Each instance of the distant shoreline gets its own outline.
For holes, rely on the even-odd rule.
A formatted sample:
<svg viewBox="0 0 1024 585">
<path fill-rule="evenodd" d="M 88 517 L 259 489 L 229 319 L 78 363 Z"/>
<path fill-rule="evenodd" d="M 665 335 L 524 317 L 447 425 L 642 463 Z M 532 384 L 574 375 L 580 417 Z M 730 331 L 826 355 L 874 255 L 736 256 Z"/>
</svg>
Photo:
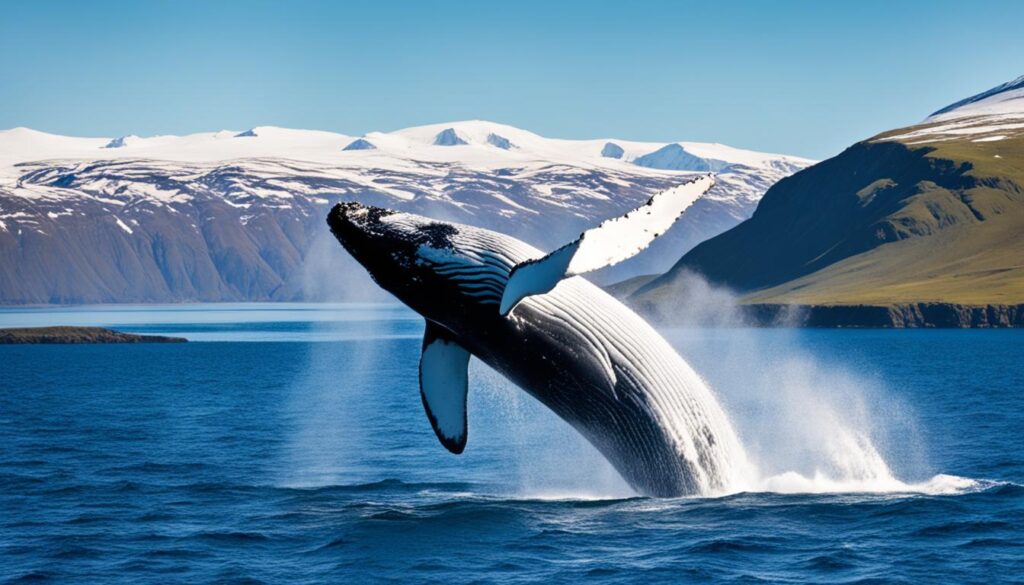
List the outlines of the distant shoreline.
<svg viewBox="0 0 1024 585">
<path fill-rule="evenodd" d="M 937 329 L 999 329 L 1024 328 L 1024 304 L 1000 304 L 968 305 L 940 302 L 910 302 L 912 303 L 831 305 L 817 304 L 758 303 L 731 305 L 726 310 L 725 325 L 715 325 L 721 314 L 712 309 L 706 316 L 710 327 L 746 326 L 768 328 L 821 328 L 894 329 L 928 328 Z M 629 304 L 649 321 L 672 326 L 674 317 L 656 304 L 649 301 Z"/>
<path fill-rule="evenodd" d="M 735 305 L 729 310 L 739 317 L 738 321 L 726 319 L 724 325 L 712 309 L 704 326 L 711 327 L 749 326 L 771 328 L 847 328 L 870 329 L 931 328 L 961 329 L 1002 328 L 1024 328 L 1024 304 L 964 304 L 928 301 L 902 303 L 860 304 L 752 303 Z M 254 310 L 256 306 L 274 308 L 353 305 L 387 307 L 402 307 L 397 302 L 336 301 L 330 302 L 273 301 L 227 301 L 219 302 L 70 304 L 52 305 L 0 305 L 0 311 L 26 311 L 76 308 L 154 310 L 218 306 L 225 309 Z M 88 331 L 102 329 L 98 327 L 28 327 L 22 328 L 0 328 L 0 344 L 23 343 L 162 343 L 188 341 L 181 338 L 130 334 L 104 329 L 105 334 L 94 340 L 87 334 L 73 337 L 80 340 L 62 340 L 59 334 L 52 340 L 11 339 L 11 332 L 53 329 Z M 634 302 L 617 297 L 657 327 L 671 327 L 693 323 L 681 323 L 651 302 Z M 614 287 L 604 289 L 616 296 Z"/>
<path fill-rule="evenodd" d="M 6 328 L 0 329 L 0 344 L 74 344 L 149 343 L 182 343 L 187 342 L 186 338 L 163 336 L 130 334 L 99 327 L 54 326 L 50 327 Z"/>
<path fill-rule="evenodd" d="M 812 328 L 1024 328 L 1024 304 L 1002 304 L 968 305 L 939 302 L 916 302 L 881 305 L 862 304 L 850 305 L 750 304 L 743 306 L 754 322 L 762 326 L 769 326 L 790 319 L 801 327 Z"/>
</svg>

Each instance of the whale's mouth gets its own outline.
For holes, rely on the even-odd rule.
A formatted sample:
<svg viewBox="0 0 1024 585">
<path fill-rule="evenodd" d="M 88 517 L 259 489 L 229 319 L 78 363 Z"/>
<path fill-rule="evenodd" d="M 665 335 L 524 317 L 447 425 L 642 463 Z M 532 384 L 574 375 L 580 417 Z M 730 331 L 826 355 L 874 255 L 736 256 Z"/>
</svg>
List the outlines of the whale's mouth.
<svg viewBox="0 0 1024 585">
<path fill-rule="evenodd" d="M 365 205 L 354 201 L 338 203 L 332 208 L 327 217 L 327 222 L 332 233 L 343 247 L 367 268 L 367 254 L 374 250 L 380 251 L 392 244 L 396 244 L 403 238 L 397 238 L 393 231 L 386 229 L 383 219 L 399 212 L 390 209 Z"/>
<path fill-rule="evenodd" d="M 363 266 L 378 285 L 395 294 L 394 287 L 402 282 L 401 268 L 408 263 L 410 253 L 408 239 L 406 235 L 388 225 L 384 219 L 399 212 L 389 209 L 364 205 L 357 202 L 343 202 L 335 205 L 328 214 L 326 220 L 331 232 L 346 251 Z"/>
</svg>

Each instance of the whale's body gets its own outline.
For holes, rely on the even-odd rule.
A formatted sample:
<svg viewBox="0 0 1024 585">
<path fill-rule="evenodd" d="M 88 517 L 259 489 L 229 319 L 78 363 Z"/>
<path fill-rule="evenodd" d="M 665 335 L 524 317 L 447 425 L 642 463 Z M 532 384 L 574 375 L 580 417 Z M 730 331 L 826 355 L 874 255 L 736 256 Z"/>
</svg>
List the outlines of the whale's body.
<svg viewBox="0 0 1024 585">
<path fill-rule="evenodd" d="M 427 319 L 420 376 L 422 400 L 439 439 L 453 452 L 463 451 L 468 430 L 465 411 L 466 365 L 472 354 L 544 404 L 592 443 L 634 489 L 645 495 L 670 496 L 721 492 L 736 484 L 744 459 L 743 449 L 721 407 L 706 384 L 658 333 L 630 309 L 581 277 L 564 278 L 547 293 L 524 297 L 508 315 L 499 311 L 503 293 L 514 268 L 543 256 L 542 252 L 514 238 L 478 228 L 437 222 L 423 217 L 351 204 L 336 205 L 328 220 L 338 240 L 366 266 L 376 281 Z"/>
</svg>

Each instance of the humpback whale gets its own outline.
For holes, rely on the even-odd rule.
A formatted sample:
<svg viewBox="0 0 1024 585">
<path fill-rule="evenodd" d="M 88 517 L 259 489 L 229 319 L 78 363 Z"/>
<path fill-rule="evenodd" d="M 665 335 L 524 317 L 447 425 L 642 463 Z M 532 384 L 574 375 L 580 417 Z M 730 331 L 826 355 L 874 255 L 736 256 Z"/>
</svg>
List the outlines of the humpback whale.
<svg viewBox="0 0 1024 585">
<path fill-rule="evenodd" d="M 367 270 L 376 283 L 426 319 L 419 372 L 420 397 L 433 430 L 444 447 L 456 454 L 463 452 L 468 438 L 466 403 L 469 384 L 468 361 L 473 355 L 542 403 L 583 435 L 639 494 L 660 497 L 722 493 L 739 482 L 746 455 L 722 407 L 702 379 L 649 324 L 617 300 L 578 275 L 624 260 L 645 248 L 714 184 L 709 175 L 655 195 L 643 206 L 583 233 L 578 239 L 548 254 L 505 234 L 353 202 L 336 204 L 327 217 L 328 226 L 344 248 Z"/>
</svg>

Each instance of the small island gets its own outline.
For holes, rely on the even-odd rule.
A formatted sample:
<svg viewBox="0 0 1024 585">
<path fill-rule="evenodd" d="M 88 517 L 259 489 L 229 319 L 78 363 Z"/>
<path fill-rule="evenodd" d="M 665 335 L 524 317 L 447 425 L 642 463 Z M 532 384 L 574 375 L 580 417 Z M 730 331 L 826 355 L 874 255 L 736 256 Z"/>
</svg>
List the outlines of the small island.
<svg viewBox="0 0 1024 585">
<path fill-rule="evenodd" d="M 186 338 L 125 333 L 99 327 L 53 326 L 51 327 L 17 328 L 0 328 L 0 344 L 97 344 L 120 343 L 180 343 L 187 342 Z"/>
</svg>

